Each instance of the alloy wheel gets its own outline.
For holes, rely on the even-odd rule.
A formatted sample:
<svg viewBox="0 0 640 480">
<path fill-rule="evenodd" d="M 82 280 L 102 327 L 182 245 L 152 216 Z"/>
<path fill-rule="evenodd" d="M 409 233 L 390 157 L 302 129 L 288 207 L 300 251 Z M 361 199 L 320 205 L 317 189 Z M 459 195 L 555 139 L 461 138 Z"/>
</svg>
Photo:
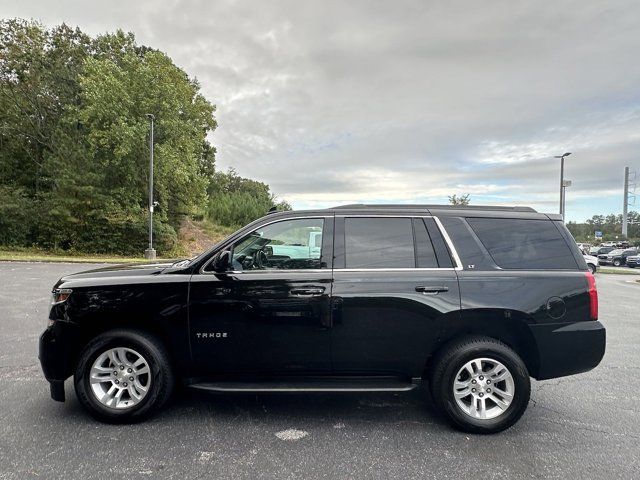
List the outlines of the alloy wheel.
<svg viewBox="0 0 640 480">
<path fill-rule="evenodd" d="M 130 348 L 119 347 L 109 349 L 98 356 L 91 367 L 89 380 L 93 394 L 100 403 L 108 407 L 118 409 L 128 409 L 140 403 L 148 393 L 151 382 L 150 366 L 144 357 L 136 351 Z"/>
<path fill-rule="evenodd" d="M 453 392 L 456 403 L 463 412 L 473 418 L 484 420 L 496 418 L 505 413 L 513 400 L 515 392 L 515 383 L 512 375 L 505 365 L 496 360 L 488 358 L 476 358 L 466 363 L 458 372 L 454 380 Z"/>
</svg>

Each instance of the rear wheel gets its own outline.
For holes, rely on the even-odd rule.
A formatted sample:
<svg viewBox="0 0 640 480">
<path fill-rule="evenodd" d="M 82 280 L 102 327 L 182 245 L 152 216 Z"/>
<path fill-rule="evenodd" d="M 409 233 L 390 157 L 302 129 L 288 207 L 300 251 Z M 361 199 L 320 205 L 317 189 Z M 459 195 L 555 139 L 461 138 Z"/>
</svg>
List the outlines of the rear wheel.
<svg viewBox="0 0 640 480">
<path fill-rule="evenodd" d="M 476 433 L 495 433 L 508 428 L 517 422 L 527 408 L 530 394 L 530 380 L 525 364 L 513 350 L 497 340 L 487 337 L 472 337 L 451 344 L 437 357 L 431 380 L 431 387 L 434 402 L 439 409 L 455 427 L 464 431 Z"/>
<path fill-rule="evenodd" d="M 114 330 L 103 334 L 92 340 L 83 351 L 77 366 L 74 378 L 75 390 L 80 403 L 97 419 L 111 423 L 133 422 L 142 420 L 153 414 L 168 400 L 174 385 L 174 380 L 168 356 L 162 344 L 153 337 L 141 332 L 122 330 Z"/>
<path fill-rule="evenodd" d="M 622 261 L 620 259 L 616 259 L 613 261 L 613 265 L 617 267 L 621 266 L 622 265 Z"/>
<path fill-rule="evenodd" d="M 588 264 L 588 267 L 591 273 L 594 274 L 596 273 L 597 267 L 593 264 Z"/>
</svg>

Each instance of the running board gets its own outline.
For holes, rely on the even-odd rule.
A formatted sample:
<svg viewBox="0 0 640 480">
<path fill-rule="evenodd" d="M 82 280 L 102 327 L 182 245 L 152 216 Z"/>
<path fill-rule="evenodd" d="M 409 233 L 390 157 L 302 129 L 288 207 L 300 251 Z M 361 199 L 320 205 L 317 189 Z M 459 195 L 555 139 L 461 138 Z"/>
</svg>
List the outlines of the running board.
<svg viewBox="0 0 640 480">
<path fill-rule="evenodd" d="M 299 379 L 264 381 L 221 381 L 194 383 L 188 386 L 196 389 L 220 392 L 403 392 L 415 389 L 419 384 L 419 378 L 412 382 L 400 379 L 386 377 L 380 378 L 359 378 Z"/>
</svg>

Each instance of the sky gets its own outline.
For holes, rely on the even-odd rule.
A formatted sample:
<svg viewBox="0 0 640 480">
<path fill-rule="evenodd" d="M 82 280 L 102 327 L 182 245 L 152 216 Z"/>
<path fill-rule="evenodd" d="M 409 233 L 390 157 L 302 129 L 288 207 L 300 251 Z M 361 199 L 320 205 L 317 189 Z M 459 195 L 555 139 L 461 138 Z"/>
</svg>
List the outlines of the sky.
<svg viewBox="0 0 640 480">
<path fill-rule="evenodd" d="M 558 212 L 559 161 L 553 157 L 569 151 L 564 174 L 573 184 L 567 190 L 566 220 L 582 221 L 594 214 L 621 213 L 624 166 L 640 173 L 640 2 L 628 1 L 418 1 L 275 1 L 64 1 L 0 0 L 0 16 L 32 18 L 50 26 L 65 22 L 93 35 L 119 29 L 134 32 L 139 43 L 163 50 L 192 77 L 198 78 L 204 95 L 217 106 L 218 129 L 209 138 L 218 150 L 217 165 L 224 170 L 232 166 L 242 175 L 268 183 L 274 193 L 301 209 L 352 203 L 446 203 L 449 195 L 469 193 L 473 204 L 528 205 L 545 212 Z"/>
</svg>

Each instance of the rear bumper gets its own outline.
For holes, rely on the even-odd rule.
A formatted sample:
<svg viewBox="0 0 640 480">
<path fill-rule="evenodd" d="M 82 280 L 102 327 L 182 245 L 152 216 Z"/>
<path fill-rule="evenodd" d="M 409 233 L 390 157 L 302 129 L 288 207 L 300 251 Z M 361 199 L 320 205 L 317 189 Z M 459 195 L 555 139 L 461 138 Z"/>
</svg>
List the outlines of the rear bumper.
<svg viewBox="0 0 640 480">
<path fill-rule="evenodd" d="M 589 371 L 597 366 L 604 356 L 606 343 L 606 328 L 598 321 L 586 321 L 568 324 L 556 324 L 534 325 L 530 327 L 536 341 L 539 355 L 539 366 L 536 379 L 541 380 L 565 376 Z"/>
<path fill-rule="evenodd" d="M 40 337 L 39 344 L 39 358 L 44 375 L 48 382 L 50 383 L 51 395 L 54 400 L 60 401 L 64 401 L 65 397 L 64 390 L 64 381 L 72 374 L 77 344 L 77 327 L 67 322 L 57 321 L 54 325 L 47 328 Z"/>
</svg>

